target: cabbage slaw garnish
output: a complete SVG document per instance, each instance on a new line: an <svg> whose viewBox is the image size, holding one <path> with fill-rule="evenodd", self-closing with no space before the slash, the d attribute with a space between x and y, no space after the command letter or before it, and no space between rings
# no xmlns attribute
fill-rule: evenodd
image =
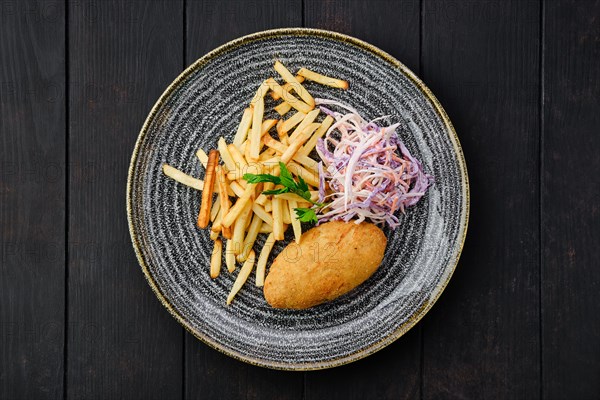
<svg viewBox="0 0 600 400"><path fill-rule="evenodd" d="M390 228L394 229L400 225L399 219L394 213L399 210L404 213L406 208L414 205L419 201L433 181L433 177L425 173L420 162L411 155L396 133L399 123L385 127L379 126L375 122L388 116L380 117L366 122L355 109L336 101L316 98L315 102L325 114L332 116L335 121L323 137L318 141L316 149L324 164L319 166L320 183L319 188L319 203L327 203L318 217L319 223L335 220L349 221L355 217L357 224L367 219L379 226L387 223ZM347 112L343 113L333 111L324 105L337 106ZM326 181L332 193L326 195Z"/></svg>

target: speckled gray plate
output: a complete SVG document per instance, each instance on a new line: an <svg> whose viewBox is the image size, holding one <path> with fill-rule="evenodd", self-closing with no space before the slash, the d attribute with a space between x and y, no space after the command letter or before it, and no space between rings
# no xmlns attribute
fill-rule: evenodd
<svg viewBox="0 0 600 400"><path fill-rule="evenodd" d="M152 110L141 131L131 160L127 191L127 210L133 246L148 282L162 303L183 326L205 343L233 357L254 364L271 368L301 370L327 368L351 362L373 353L400 337L427 312L446 286L458 261L467 228L469 196L467 172L458 139L447 116L433 95L413 73L388 54L360 40L333 32L300 28L265 31L234 40L205 55L186 70L169 86ZM333 302L302 311L279 310L268 307L260 288L247 283L231 306L225 306L225 300L236 275L225 272L216 280L209 279L208 268L212 244L206 230L200 231L195 226L200 200L200 193L166 178L160 170L163 162L195 176L203 174L194 153L199 147L208 150L216 147L217 138L222 135L231 140L244 110L262 80L277 73L271 67L277 58L293 71L303 67L349 81L351 89L344 91L310 83L305 84L315 97L336 99L353 106L368 120L385 114L402 123L399 135L413 154L423 162L425 170L435 177L435 183L418 205L401 217L403 225L395 231L386 231L388 243L383 264L367 282ZM274 103L268 101L266 107L271 110Z"/></svg>

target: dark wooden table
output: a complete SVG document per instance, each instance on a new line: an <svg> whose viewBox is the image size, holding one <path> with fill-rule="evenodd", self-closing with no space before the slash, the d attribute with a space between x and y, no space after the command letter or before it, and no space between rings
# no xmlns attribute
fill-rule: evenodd
<svg viewBox="0 0 600 400"><path fill-rule="evenodd" d="M0 338L0 399L386 399L596 399L600 397L600 154L600 1L361 0L217 1L39 1L1 0L0 5ZM125 184L130 155L143 120L165 87L189 64L218 45L244 34L271 28L292 26L316 27L348 33L382 48L414 70L438 96L456 126L467 160L472 190L470 227L461 261L446 291L428 315L406 335L387 348L357 363L325 371L297 373L268 370L240 363L207 347L184 331L154 297L139 268L130 244L125 212Z"/></svg>

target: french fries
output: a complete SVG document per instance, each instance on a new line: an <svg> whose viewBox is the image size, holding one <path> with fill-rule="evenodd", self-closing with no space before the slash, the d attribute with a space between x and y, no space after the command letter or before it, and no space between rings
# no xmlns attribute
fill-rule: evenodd
<svg viewBox="0 0 600 400"><path fill-rule="evenodd" d="M206 170L204 190L202 192L202 196L201 205L198 216L197 224L199 228L205 228L208 226L212 201L213 190L215 181L215 169L217 165L219 157L219 153L215 149L210 151Z"/></svg>
<svg viewBox="0 0 600 400"><path fill-rule="evenodd" d="M289 70L280 62L276 60L274 68L286 82L290 84L292 89L300 96L302 100L312 108L316 105L313 97L309 93Z"/></svg>
<svg viewBox="0 0 600 400"><path fill-rule="evenodd" d="M289 200L291 201L288 201L289 208L289 212L291 215L291 222L295 238L296 243L299 244L301 235L302 234L301 225L300 221L296 218L295 211L295 209L299 207L298 206L297 201L293 200Z"/></svg>
<svg viewBox="0 0 600 400"><path fill-rule="evenodd" d="M323 75L317 73L309 70L305 68L301 68L298 72L298 75L302 76L308 80L312 81L328 86L336 88L340 88L346 90L347 90L349 86L347 81L342 80L333 78Z"/></svg>
<svg viewBox="0 0 600 400"><path fill-rule="evenodd" d="M163 164L162 169L164 174L172 179L189 187L202 191L204 188L204 181L194 178L171 166L167 164Z"/></svg>
<svg viewBox="0 0 600 400"><path fill-rule="evenodd" d="M248 184L243 194L236 202L224 218L222 222L223 226L227 227L231 226L238 217L246 205L249 204L250 199L254 194L255 184Z"/></svg>
<svg viewBox="0 0 600 400"><path fill-rule="evenodd" d="M237 131L233 141L233 145L239 148L240 145L246 140L247 134L251 124L253 117L253 107L251 106L245 109Z"/></svg>
<svg viewBox="0 0 600 400"><path fill-rule="evenodd" d="M264 95L258 97L254 106L251 133L249 145L249 157L248 161L258 161L260 149L262 120L264 112Z"/></svg>
<svg viewBox="0 0 600 400"><path fill-rule="evenodd" d="M268 236L262 249L259 258L257 265L256 272L255 285L260 287L264 285L265 273L266 269L266 265L268 258L276 240L272 231Z"/></svg>
<svg viewBox="0 0 600 400"><path fill-rule="evenodd" d="M301 156L308 156L315 147L318 141L318 139L322 137L328 130L331 126L333 122L333 118L329 115L322 121L321 126L317 130L310 138L304 146L299 150L297 154Z"/></svg>
<svg viewBox="0 0 600 400"><path fill-rule="evenodd" d="M246 224L247 220L251 217L251 213L252 211L250 203L247 203L244 207L239 218L235 222L233 232L232 241L233 253L237 255L241 253L244 240L244 236Z"/></svg>
<svg viewBox="0 0 600 400"><path fill-rule="evenodd" d="M222 258L222 241L217 238L214 242L213 250L211 255L210 268L210 275L213 279L217 278L220 273Z"/></svg>
<svg viewBox="0 0 600 400"><path fill-rule="evenodd" d="M236 259L235 254L232 247L233 241L231 240L227 240L226 244L225 255L225 259L227 268L230 273L231 273L235 270L236 266Z"/></svg>
<svg viewBox="0 0 600 400"><path fill-rule="evenodd" d="M285 91L290 92L291 88L292 90L292 85L289 83L285 83L287 84L282 85L282 87ZM295 76L296 80L300 83L302 83L305 79L303 76L297 75ZM280 95L279 97L275 92L271 92L271 97L275 100L276 100L280 99Z"/></svg>
<svg viewBox="0 0 600 400"><path fill-rule="evenodd" d="M218 165L217 170L217 181L220 193L227 193L227 186L226 177L222 167ZM229 202L228 196L224 195L223 196L219 196L220 202L221 215L227 215L229 211ZM231 230L229 226L227 227L222 227L221 230L223 237L227 239L231 239Z"/></svg>
<svg viewBox="0 0 600 400"><path fill-rule="evenodd" d="M274 236L276 240L284 240L283 221L283 205L282 202L284 201L279 198L272 198L273 218L273 230Z"/></svg>
<svg viewBox="0 0 600 400"><path fill-rule="evenodd" d="M292 107L301 112L307 113L313 109L314 105L312 107L300 99L296 98L288 92L283 89L273 78L270 78L265 81L271 90L277 94L288 104Z"/></svg>
<svg viewBox="0 0 600 400"><path fill-rule="evenodd" d="M262 219L258 215L254 214L252 221L248 228L248 231L244 240L241 253L237 257L237 261L241 262L245 261L249 254L249 253L253 246L261 227L263 223Z"/></svg>
<svg viewBox="0 0 600 400"><path fill-rule="evenodd" d="M313 189L319 186L318 163L308 156L315 147L319 139L329 130L333 123L332 116L319 117L321 110L315 107L315 100L301 83L311 81L347 90L348 82L318 74L303 67L294 76L280 61L276 61L273 68L283 80L282 85L271 76L261 83L250 103L244 110L231 143L221 136L217 142L217 150L211 150L208 155L203 149L197 149L196 158L204 167L205 174L203 180L193 177L167 164L162 165L163 173L174 180L202 192L197 222L198 227L205 228L212 222L209 232L210 239L214 241L210 261L209 276L214 279L219 276L223 261L231 274L235 271L237 262L243 263L225 303L230 304L241 289L256 265L256 286L263 286L269 257L276 242L284 239L285 232L291 224L296 242L300 242L302 227L294 209L310 207L319 197L319 192ZM285 163L292 177L300 177L309 185L311 201L292 193L266 195L262 192L276 187L273 182L250 183L243 179L244 174L263 174L280 175L279 162ZM295 109L295 113L288 118L274 119L265 119L265 97L268 93L275 100L282 100L274 109L282 116ZM267 234L266 240L257 259L254 248L259 234ZM269 131L276 126L277 139L272 138ZM217 194L216 201L212 201L213 193Z"/></svg>
<svg viewBox="0 0 600 400"><path fill-rule="evenodd" d="M226 301L227 305L231 304L234 298L248 278L254 266L255 258L255 254L254 250L251 250L247 258L239 272L237 277L230 292Z"/></svg>

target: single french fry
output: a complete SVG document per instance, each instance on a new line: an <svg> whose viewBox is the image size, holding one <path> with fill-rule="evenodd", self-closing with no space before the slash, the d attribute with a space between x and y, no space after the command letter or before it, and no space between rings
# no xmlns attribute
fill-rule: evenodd
<svg viewBox="0 0 600 400"><path fill-rule="evenodd" d="M259 233L270 233L274 230L273 229L272 225L269 225L265 223L262 224L264 225L262 225Z"/></svg>
<svg viewBox="0 0 600 400"><path fill-rule="evenodd" d="M292 84L288 83L285 83L282 87L286 92L290 92L290 91L292 88ZM297 75L295 76L296 80L300 83L302 83L305 79L303 76ZM280 99L280 95L279 97L275 92L271 92L271 97L275 100L276 100Z"/></svg>
<svg viewBox="0 0 600 400"><path fill-rule="evenodd" d="M178 182L194 189L202 191L204 188L204 181L193 177L184 173L181 171L167 164L163 164L162 168L165 175L174 180ZM219 193L218 187L214 187L214 192ZM228 191L228 195L234 196L233 191Z"/></svg>
<svg viewBox="0 0 600 400"><path fill-rule="evenodd" d="M231 240L227 240L226 244L225 255L225 259L227 268L230 273L231 273L235 270L236 266L236 260L235 255L233 251L232 246L233 241Z"/></svg>
<svg viewBox="0 0 600 400"><path fill-rule="evenodd" d="M274 109L279 115L283 116L291 110L292 108L290 104L284 101L274 107Z"/></svg>
<svg viewBox="0 0 600 400"><path fill-rule="evenodd" d="M233 250L236 255L242 251L242 245L244 240L244 236L246 224L247 219L249 219L252 212L251 203L248 202L244 207L239 217L235 222L233 229L232 242Z"/></svg>
<svg viewBox="0 0 600 400"><path fill-rule="evenodd" d="M233 181L231 183L230 181L229 187L235 195L236 196L238 197L242 197L245 189L237 182Z"/></svg>
<svg viewBox="0 0 600 400"><path fill-rule="evenodd" d="M313 123L306 127L294 140L290 137L291 142L287 149L281 156L281 162L286 164L292 159L295 154L300 148L308 139L314 130L318 128L319 124L317 123Z"/></svg>
<svg viewBox="0 0 600 400"><path fill-rule="evenodd" d="M210 230L214 232L221 233L221 229L223 228L223 224L222 226L221 223L223 220L223 213L221 209L221 201L214 202L219 210L216 217L212 222L212 226L211 224ZM212 214L212 209L211 212Z"/></svg>
<svg viewBox="0 0 600 400"><path fill-rule="evenodd" d="M254 107L252 121L252 126L250 131L249 144L250 146L249 151L249 159L252 161L257 161L260 152L261 130L264 111L264 96L266 93L264 82L259 88L253 100L252 100Z"/></svg>
<svg viewBox="0 0 600 400"><path fill-rule="evenodd" d="M218 165L216 173L217 173L216 179L220 192L225 193L227 192L227 183L226 179L225 174L222 167ZM229 211L229 205L230 201L227 196L220 196L220 205L221 211L219 212L223 215L227 215ZM230 227L222 227L221 231L223 235L226 239L231 239L231 235L232 235Z"/></svg>
<svg viewBox="0 0 600 400"><path fill-rule="evenodd" d="M312 81L328 86L336 88L340 88L346 90L347 90L349 86L347 81L333 78L311 71L305 68L302 68L298 71L298 75L302 76L308 80Z"/></svg>
<svg viewBox="0 0 600 400"><path fill-rule="evenodd" d="M210 221L213 222L214 222L218 215L220 210L220 194L218 194L216 199L212 207L211 206Z"/></svg>
<svg viewBox="0 0 600 400"><path fill-rule="evenodd" d="M252 206L252 209L255 214L265 223L269 225L273 225L273 219L271 215L259 204L255 202L254 202Z"/></svg>
<svg viewBox="0 0 600 400"><path fill-rule="evenodd" d="M237 166L242 169L247 166L247 162L239 148L231 144L227 147L236 165Z"/></svg>
<svg viewBox="0 0 600 400"><path fill-rule="evenodd" d="M244 110L242 117L235 136L234 135L233 146L239 147L243 143L247 136L248 131L249 131L252 120L253 112L253 107L251 106Z"/></svg>
<svg viewBox="0 0 600 400"><path fill-rule="evenodd" d="M314 104L312 107L300 99L294 97L291 93L287 92L272 78L268 78L265 82L273 92L277 93L284 101L297 110L302 112L307 113L314 108Z"/></svg>
<svg viewBox="0 0 600 400"><path fill-rule="evenodd" d="M276 240L284 240L283 223L283 200L275 197L272 199L273 217L273 230L274 236Z"/></svg>
<svg viewBox="0 0 600 400"><path fill-rule="evenodd" d="M296 127L292 133L289 138L289 143L291 143L298 138L300 134L302 134L307 127L313 124L320 111L319 109L315 109L308 113L301 123ZM316 125L315 129L319 128Z"/></svg>
<svg viewBox="0 0 600 400"><path fill-rule="evenodd" d="M295 238L296 243L300 245L300 240L302 232L301 223L297 216L294 209L298 208L298 204L295 200L291 200L287 202L289 206L289 211L291 218L291 223L293 230Z"/></svg>
<svg viewBox="0 0 600 400"><path fill-rule="evenodd" d="M294 201L297 203L296 207L304 207L305 204L309 204L307 205L310 206L310 203L306 202L306 200L300 196L296 194L292 193L281 193L283 194L278 194L273 196L280 199L290 201ZM310 191L311 195L311 200L314 201L318 200L318 191ZM303 205L301 206L301 201Z"/></svg>
<svg viewBox="0 0 600 400"><path fill-rule="evenodd" d="M291 217L289 209L288 201L284 200L285 199L280 199L282 202L282 219L285 225L286 224L291 224Z"/></svg>
<svg viewBox="0 0 600 400"><path fill-rule="evenodd" d="M263 223L262 219L255 214L253 217L247 233L243 243L242 251L237 257L237 261L241 262L245 261L248 256L250 251L252 248L258 234Z"/></svg>
<svg viewBox="0 0 600 400"><path fill-rule="evenodd" d="M255 285L260 287L264 285L266 266L268 258L276 240L272 231L268 236L262 249L257 264L255 283Z"/></svg>
<svg viewBox="0 0 600 400"><path fill-rule="evenodd" d="M218 163L219 158L219 154L217 150L210 150L209 157L205 177L205 188L202 192L202 197L201 206L198 215L197 226L200 228L206 228L209 222L210 212L212 204L212 198L215 180L215 169Z"/></svg>
<svg viewBox="0 0 600 400"><path fill-rule="evenodd" d="M230 227L248 203L254 194L255 184L248 184L245 189L243 194L236 202L223 219L222 224L225 227Z"/></svg>
<svg viewBox="0 0 600 400"><path fill-rule="evenodd" d="M313 97L309 93L296 78L280 61L275 61L274 68L280 75L285 81L291 85L291 89L295 91L300 97L303 101L311 107L315 107L315 102Z"/></svg>
<svg viewBox="0 0 600 400"><path fill-rule="evenodd" d="M300 123L306 118L307 114L302 112L297 112L292 116L284 121L280 129L283 133L287 134L292 128Z"/></svg>
<svg viewBox="0 0 600 400"><path fill-rule="evenodd" d="M310 138L304 146L296 153L302 156L307 156L313 150L317 143L319 138L320 138L325 134L332 124L334 120L331 116L327 116L322 122L320 127L317 130Z"/></svg>
<svg viewBox="0 0 600 400"><path fill-rule="evenodd" d="M283 125L283 120L279 120L279 121L276 126L276 130L280 141L285 144L287 143L288 136L287 132L283 131L282 127ZM263 137L263 142L266 138L268 137L266 136L271 137L267 135Z"/></svg>
<svg viewBox="0 0 600 400"><path fill-rule="evenodd" d="M251 250L249 255L241 268L230 292L227 299L227 306L231 303L236 295L242 287L248 278L254 266L255 260L255 254L254 250Z"/></svg>
<svg viewBox="0 0 600 400"><path fill-rule="evenodd" d="M201 162L205 169L207 168L208 160L208 156L205 151L201 148L197 150L196 155L200 162Z"/></svg>
<svg viewBox="0 0 600 400"><path fill-rule="evenodd" d="M220 137L218 141L218 148L220 155L220 156L224 163L227 170L228 171L232 171L236 166L235 162L229 151L226 143L224 138Z"/></svg>
<svg viewBox="0 0 600 400"><path fill-rule="evenodd" d="M170 178L189 187L202 191L204 188L204 181L194 178L171 166L167 164L163 164L162 167L163 173Z"/></svg>
<svg viewBox="0 0 600 400"><path fill-rule="evenodd" d="M217 278L220 273L222 258L222 241L219 239L215 240L210 262L210 277L214 279Z"/></svg>

